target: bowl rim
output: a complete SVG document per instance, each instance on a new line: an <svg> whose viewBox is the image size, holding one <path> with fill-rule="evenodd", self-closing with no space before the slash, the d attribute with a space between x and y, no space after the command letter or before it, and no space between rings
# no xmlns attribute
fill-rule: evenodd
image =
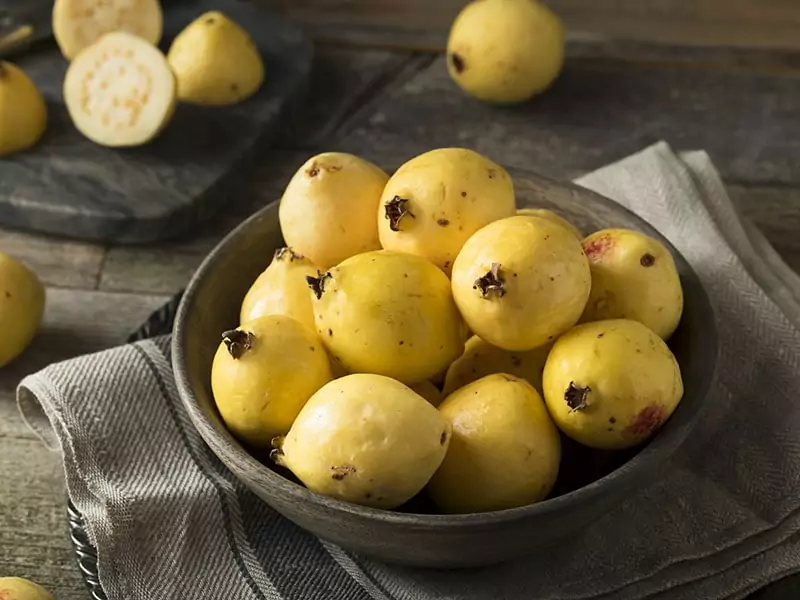
<svg viewBox="0 0 800 600"><path fill-rule="evenodd" d="M612 472L586 485L561 495L528 505L501 510L456 514L436 514L392 511L359 505L313 492L272 470L249 453L226 428L218 429L207 418L192 389L186 361L187 319L201 285L218 260L230 250L241 233L278 208L279 200L273 201L248 217L227 234L202 261L188 283L177 310L171 344L171 358L178 393L191 421L209 447L216 453L215 446L223 447L229 459L268 483L273 493L284 495L287 501L312 505L321 510L347 514L359 518L421 529L484 528L528 518L566 511L625 487L653 467L664 463L684 441L696 424L705 404L716 368L718 353L718 334L712 306L700 279L691 265L670 241L646 221L621 204L587 188L568 181L559 181L531 171L514 168L508 170L514 180L523 179L537 181L545 186L567 188L573 195L590 196L596 202L627 213L642 231L660 241L672 254L684 285L688 280L697 293L692 304L708 328L704 343L710 373L700 381L695 393L700 397L694 412L680 423L669 420L656 436L634 456Z"/></svg>

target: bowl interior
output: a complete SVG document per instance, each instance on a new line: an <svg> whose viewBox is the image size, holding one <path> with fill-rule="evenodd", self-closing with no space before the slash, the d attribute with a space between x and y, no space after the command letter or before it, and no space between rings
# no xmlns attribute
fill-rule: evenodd
<svg viewBox="0 0 800 600"><path fill-rule="evenodd" d="M271 260L274 250L283 245L278 219L277 203L273 203L252 216L226 237L201 265L187 288L177 314L173 340L173 363L177 384L188 413L201 435L218 456L235 471L246 472L270 493L283 494L298 502L309 502L349 513L369 515L411 524L454 525L466 519L478 519L486 523L499 519L513 518L520 510L546 512L563 509L573 503L584 502L615 487L625 486L663 462L684 440L701 409L713 374L717 345L713 314L708 299L696 274L672 245L644 221L615 202L573 184L561 183L534 174L512 171L519 207L540 207L553 209L572 222L586 234L603 228L620 227L639 230L658 239L672 251L684 287L685 305L681 324L668 342L681 367L685 388L684 398L670 419L646 445L624 453L606 453L587 450L565 439L565 450L559 483L549 499L528 507L470 515L432 515L429 506L417 499L399 511L380 511L343 502L312 493L292 479L289 473L275 471L265 456L244 447L225 428L216 410L210 388L210 370L221 332L237 326L240 303L252 282Z"/></svg>

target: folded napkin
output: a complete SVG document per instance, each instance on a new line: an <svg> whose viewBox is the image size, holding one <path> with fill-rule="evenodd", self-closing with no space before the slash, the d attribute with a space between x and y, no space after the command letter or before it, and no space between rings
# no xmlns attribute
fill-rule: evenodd
<svg viewBox="0 0 800 600"><path fill-rule="evenodd" d="M708 157L701 151L676 156L665 143L661 143L580 179L578 183L619 201L661 230L695 267L709 294L718 319L720 350L717 374L702 420L658 481L567 542L544 555L472 571L433 571L382 565L319 540L277 515L238 483L204 445L183 411L172 377L167 336L55 364L25 379L18 389L19 408L29 425L63 455L69 496L85 518L89 536L97 549L100 579L110 599L429 600L632 599L691 600L741 597L773 580L800 569L800 368L800 280L780 259L756 229L739 219Z"/></svg>

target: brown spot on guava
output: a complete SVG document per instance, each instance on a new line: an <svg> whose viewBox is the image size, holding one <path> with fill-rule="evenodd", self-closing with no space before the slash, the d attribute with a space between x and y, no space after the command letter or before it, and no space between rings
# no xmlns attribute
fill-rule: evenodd
<svg viewBox="0 0 800 600"><path fill-rule="evenodd" d="M505 294L504 281L500 276L501 263L492 263L490 270L484 275L475 280L473 288L479 290L483 298L487 298L490 293L495 292L500 298Z"/></svg>
<svg viewBox="0 0 800 600"><path fill-rule="evenodd" d="M351 465L341 465L337 466L331 466L332 473L331 478L337 481L341 481L349 474L356 472L356 468Z"/></svg>
<svg viewBox="0 0 800 600"><path fill-rule="evenodd" d="M205 22L208 25L210 25L215 23L215 19L214 17L210 17L206 19Z"/></svg>
<svg viewBox="0 0 800 600"><path fill-rule="evenodd" d="M288 247L283 247L276 250L273 258L276 260L283 260L288 258L291 263L295 260L302 260L304 256L295 252L292 248L287 246Z"/></svg>
<svg viewBox="0 0 800 600"><path fill-rule="evenodd" d="M457 74L461 74L465 70L466 66L463 57L457 53L452 53L450 56L450 61L454 68Z"/></svg>
<svg viewBox="0 0 800 600"><path fill-rule="evenodd" d="M655 257L648 253L642 255L640 260L640 264L644 267L651 267L655 262Z"/></svg>
<svg viewBox="0 0 800 600"><path fill-rule="evenodd" d="M451 263L451 261L445 261L443 266L445 267L443 268L449 268Z"/></svg>
<svg viewBox="0 0 800 600"><path fill-rule="evenodd" d="M612 424L616 423L616 421L615 417L611 416L609 419L609 422Z"/></svg>
<svg viewBox="0 0 800 600"><path fill-rule="evenodd" d="M513 366L517 367L521 366L522 363L520 358L519 357L515 355L511 355L510 359Z"/></svg>
<svg viewBox="0 0 800 600"><path fill-rule="evenodd" d="M10 292L9 291L5 291L4 294L7 299L10 299L12 296Z"/></svg>
<svg viewBox="0 0 800 600"><path fill-rule="evenodd" d="M305 278L308 285L315 295L316 299L321 299L325 291L326 282L328 279L332 279L332 275L328 272L324 273L324 274L317 270L318 277L306 276Z"/></svg>
<svg viewBox="0 0 800 600"><path fill-rule="evenodd" d="M447 432L445 431L441 433L440 440L440 445L444 446L447 440Z"/></svg>
<svg viewBox="0 0 800 600"><path fill-rule="evenodd" d="M661 405L651 405L641 410L630 424L623 431L624 434L631 437L642 438L646 437L653 433L666 419L666 413L665 408Z"/></svg>
<svg viewBox="0 0 800 600"><path fill-rule="evenodd" d="M602 332L597 335L597 337L598 339L603 338L604 334L604 332Z"/></svg>
<svg viewBox="0 0 800 600"><path fill-rule="evenodd" d="M315 348L313 346L309 346L309 348L311 352L315 352Z"/></svg>
<svg viewBox="0 0 800 600"><path fill-rule="evenodd" d="M240 359L246 352L252 348L255 337L251 332L243 330L236 329L223 332L222 339L230 355L236 360Z"/></svg>
<svg viewBox="0 0 800 600"><path fill-rule="evenodd" d="M490 169L487 169L487 172L489 179L494 179L494 178L496 175L496 170L492 168L488 168Z"/></svg>
<svg viewBox="0 0 800 600"><path fill-rule="evenodd" d="M391 231L400 231L399 226L401 221L406 215L413 219L415 218L414 214L407 207L409 200L396 195L393 199L386 202L384 206L385 210L385 217L389 222Z"/></svg>
<svg viewBox="0 0 800 600"><path fill-rule="evenodd" d="M328 330L328 334L331 338L333 336L333 332L331 328L329 328Z"/></svg>
<svg viewBox="0 0 800 600"><path fill-rule="evenodd" d="M236 83L232 83L230 86L230 90L234 92L237 92L238 90L238 86Z"/></svg>
<svg viewBox="0 0 800 600"><path fill-rule="evenodd" d="M399 342L399 346L400 345L402 346L404 343L403 339L402 341L401 339Z"/></svg>
<svg viewBox="0 0 800 600"><path fill-rule="evenodd" d="M610 234L605 234L588 241L584 241L582 244L583 250L587 257L591 258L600 256L608 252L614 245L613 241Z"/></svg>
<svg viewBox="0 0 800 600"><path fill-rule="evenodd" d="M466 191L462 191L461 194L461 195L464 199L467 195L467 192Z"/></svg>
<svg viewBox="0 0 800 600"><path fill-rule="evenodd" d="M572 380L564 394L564 399L571 411L572 412L585 409L588 405L588 395L591 390L590 386L576 386Z"/></svg>
<svg viewBox="0 0 800 600"><path fill-rule="evenodd" d="M449 225L450 224L449 220L442 218L437 220L437 224L442 227L445 227Z"/></svg>
<svg viewBox="0 0 800 600"><path fill-rule="evenodd" d="M372 497L372 494L370 492L366 492L368 493L365 493L364 498L368 500Z"/></svg>

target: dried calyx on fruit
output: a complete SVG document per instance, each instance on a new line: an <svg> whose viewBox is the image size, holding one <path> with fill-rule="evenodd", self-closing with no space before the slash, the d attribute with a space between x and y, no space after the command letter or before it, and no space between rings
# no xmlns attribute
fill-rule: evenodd
<svg viewBox="0 0 800 600"><path fill-rule="evenodd" d="M321 298L325 291L326 280L333 278L329 272L323 273L319 272L317 277L306 276L306 280L309 286L314 293L317 299Z"/></svg>
<svg viewBox="0 0 800 600"><path fill-rule="evenodd" d="M385 203L385 218L389 220L391 231L400 231L399 226L402 219L406 216L413 218L415 218L414 214L409 209L407 205L409 201L408 199L398 196L394 196L394 198Z"/></svg>
<svg viewBox="0 0 800 600"><path fill-rule="evenodd" d="M568 387L564 394L564 399L572 412L585 409L588 405L588 395L591 390L590 386L576 386L574 382L570 382Z"/></svg>
<svg viewBox="0 0 800 600"><path fill-rule="evenodd" d="M490 270L486 274L475 280L473 288L478 290L483 298L487 298L491 292L495 292L501 298L505 293L504 281L500 276L500 271L501 265L498 263L493 263Z"/></svg>
<svg viewBox="0 0 800 600"><path fill-rule="evenodd" d="M255 337L251 332L239 329L223 331L222 338L231 356L235 359L241 358L246 352L252 348Z"/></svg>
<svg viewBox="0 0 800 600"><path fill-rule="evenodd" d="M276 250L273 257L277 260L283 260L287 258L291 261L304 259L305 257L301 254L296 253L291 247L286 246Z"/></svg>

